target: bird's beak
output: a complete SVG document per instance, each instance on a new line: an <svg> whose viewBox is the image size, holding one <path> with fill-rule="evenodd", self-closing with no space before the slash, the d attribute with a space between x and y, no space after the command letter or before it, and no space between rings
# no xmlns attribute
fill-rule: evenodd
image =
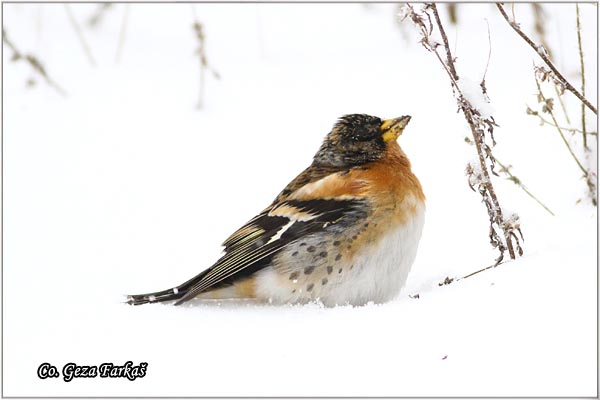
<svg viewBox="0 0 600 400"><path fill-rule="evenodd" d="M402 134L403 130L409 122L411 118L410 116L403 116L398 118L385 120L381 125L380 128L384 142L395 140Z"/></svg>

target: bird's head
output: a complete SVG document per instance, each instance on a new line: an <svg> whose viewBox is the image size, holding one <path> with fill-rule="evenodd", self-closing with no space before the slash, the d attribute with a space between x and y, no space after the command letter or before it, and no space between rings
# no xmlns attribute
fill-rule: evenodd
<svg viewBox="0 0 600 400"><path fill-rule="evenodd" d="M340 118L325 139L321 147L314 157L314 163L323 166L346 167L357 166L380 159L384 154L388 145L392 144L402 134L403 130L410 120L411 116L403 116L395 119L381 120L380 118L363 114L350 114Z"/></svg>

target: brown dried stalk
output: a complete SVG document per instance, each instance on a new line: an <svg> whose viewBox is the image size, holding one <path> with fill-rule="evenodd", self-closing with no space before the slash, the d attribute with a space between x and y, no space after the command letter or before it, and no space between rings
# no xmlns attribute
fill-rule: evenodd
<svg viewBox="0 0 600 400"><path fill-rule="evenodd" d="M488 270L497 266L497 264L492 264L494 265L491 265L476 271L468 274L462 277L456 279L456 281L459 281L465 279L482 272Z"/></svg>
<svg viewBox="0 0 600 400"><path fill-rule="evenodd" d="M200 60L200 90L199 99L197 107L198 109L202 109L204 105L205 76L205 71L207 70L211 71L215 79L220 79L220 75L218 73L215 69L211 67L207 60L205 48L205 37L203 27L196 16L194 7L192 4L192 9L194 20L193 27L198 43L198 47L196 52L199 56Z"/></svg>
<svg viewBox="0 0 600 400"><path fill-rule="evenodd" d="M521 233L517 215L505 220L490 178L490 172L497 175L494 170L495 161L491 153L491 148L486 142L486 131L495 145L493 130L496 125L492 116L484 118L478 110L464 96L458 83L459 79L445 31L440 19L435 3L427 3L422 10L422 15L416 12L411 4L407 4L408 11L407 15L420 30L422 38L421 43L427 50L434 53L448 74L459 107L462 111L469 126L477 152L479 161L479 168L467 165L467 174L469 178L469 187L479 192L487 209L490 222L490 230L489 235L492 246L499 249L500 254L494 265L498 265L503 260L505 251L508 251L510 258L514 259L523 252L518 238L515 232ZM433 28L430 13L432 14L442 39L447 61L443 61L438 51L440 44L430 39ZM481 82L482 94L486 93L484 82Z"/></svg>
<svg viewBox="0 0 600 400"><path fill-rule="evenodd" d="M576 18L577 30L578 46L580 62L581 70L581 88L582 96L586 97L585 96L585 73L584 60L582 48L581 30L579 7L576 2ZM583 143L584 149L588 149L587 142L587 136L585 114L585 106L582 102L581 107L581 119L583 135Z"/></svg>
<svg viewBox="0 0 600 400"><path fill-rule="evenodd" d="M551 70L556 78L560 81L564 88L572 93L590 109L597 115L597 109L576 89L571 85L557 69L552 61L550 60L544 47L535 44L520 28L519 24L509 18L504 9L501 3L496 3L497 7L504 18L515 32L533 48Z"/></svg>
<svg viewBox="0 0 600 400"><path fill-rule="evenodd" d="M35 72L43 78L47 84L63 96L66 96L66 92L52 79L51 79L42 63L40 62L38 58L31 54L24 54L18 50L14 44L9 38L5 29L3 27L2 32L2 38L3 42L13 53L11 60L16 61L22 60L27 62Z"/></svg>

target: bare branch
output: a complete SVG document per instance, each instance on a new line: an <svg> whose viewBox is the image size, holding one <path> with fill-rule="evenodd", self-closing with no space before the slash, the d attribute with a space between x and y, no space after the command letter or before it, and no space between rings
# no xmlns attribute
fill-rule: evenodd
<svg viewBox="0 0 600 400"><path fill-rule="evenodd" d="M536 45L520 28L518 23L513 20L511 21L504 9L501 3L496 3L497 7L504 18L512 28L522 38L532 47L552 71L559 81L563 84L565 88L571 92L590 109L597 115L597 109L576 89L570 84L558 70L548 56L543 46Z"/></svg>
<svg viewBox="0 0 600 400"><path fill-rule="evenodd" d="M24 54L18 50L9 38L5 29L3 27L2 32L2 38L3 42L6 46L12 50L13 54L11 58L14 61L25 60L31 67L31 68L43 78L47 84L63 96L66 96L66 92L55 82L51 79L43 65L38 58L31 54Z"/></svg>
<svg viewBox="0 0 600 400"><path fill-rule="evenodd" d="M458 76L456 72L454 64L454 60L451 54L449 43L444 29L439 16L435 3L431 3L431 8L433 12L435 19L444 43L444 48L446 49L447 63L448 67L450 70L455 81L458 81Z"/></svg>

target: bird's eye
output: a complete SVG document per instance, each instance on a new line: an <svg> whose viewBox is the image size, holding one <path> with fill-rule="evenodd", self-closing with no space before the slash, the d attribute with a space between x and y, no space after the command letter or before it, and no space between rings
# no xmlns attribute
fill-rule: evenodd
<svg viewBox="0 0 600 400"><path fill-rule="evenodd" d="M355 142L368 141L373 139L375 135L374 134L373 130L365 127L362 127L358 129L355 129L351 136L351 140Z"/></svg>

